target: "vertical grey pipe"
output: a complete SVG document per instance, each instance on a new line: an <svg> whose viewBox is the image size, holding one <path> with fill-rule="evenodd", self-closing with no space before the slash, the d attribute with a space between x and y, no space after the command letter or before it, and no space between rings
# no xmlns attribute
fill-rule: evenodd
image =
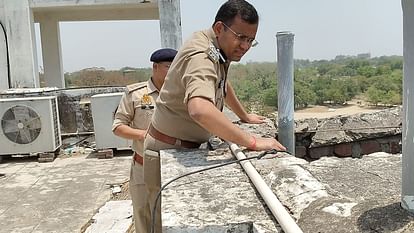
<svg viewBox="0 0 414 233"><path fill-rule="evenodd" d="M414 1L410 0L402 0L403 18L403 54L404 58L403 97L403 116L402 139L402 192L401 203L402 207L413 213L414 211L414 104L413 106L414 98L414 19Z"/></svg>
<svg viewBox="0 0 414 233"><path fill-rule="evenodd" d="M276 34L277 40L277 57L278 79L278 139L287 149L293 156L295 153L295 136L294 131L295 127L294 118L294 78L293 74L294 70L293 54L294 34L290 32L279 32Z"/></svg>

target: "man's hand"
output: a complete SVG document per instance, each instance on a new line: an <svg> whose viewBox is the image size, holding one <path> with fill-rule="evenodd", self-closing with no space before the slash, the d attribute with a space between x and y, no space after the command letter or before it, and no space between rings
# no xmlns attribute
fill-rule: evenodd
<svg viewBox="0 0 414 233"><path fill-rule="evenodd" d="M247 114L246 119L241 119L242 122L246 123L255 124L259 124L264 123L266 118L262 116L255 114Z"/></svg>
<svg viewBox="0 0 414 233"><path fill-rule="evenodd" d="M137 141L138 140L143 142L145 138L145 136L147 133L148 129L144 130L140 130L138 133Z"/></svg>
<svg viewBox="0 0 414 233"><path fill-rule="evenodd" d="M256 144L254 148L249 148L258 151L263 151L267 150L274 149L281 151L286 151L286 148L275 139L273 138L256 138Z"/></svg>

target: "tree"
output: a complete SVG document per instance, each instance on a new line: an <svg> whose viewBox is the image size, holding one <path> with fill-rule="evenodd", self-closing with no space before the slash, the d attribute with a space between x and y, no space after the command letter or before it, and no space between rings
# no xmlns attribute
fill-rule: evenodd
<svg viewBox="0 0 414 233"><path fill-rule="evenodd" d="M310 85L304 82L296 81L295 83L294 92L294 96L295 108L301 108L308 107L308 105L312 105L316 103L316 99L317 99L316 95L310 87Z"/></svg>
<svg viewBox="0 0 414 233"><path fill-rule="evenodd" d="M370 102L375 105L377 105L382 101L384 96L385 96L386 92L383 90L378 89L374 86L370 86L367 91L366 94L369 102Z"/></svg>

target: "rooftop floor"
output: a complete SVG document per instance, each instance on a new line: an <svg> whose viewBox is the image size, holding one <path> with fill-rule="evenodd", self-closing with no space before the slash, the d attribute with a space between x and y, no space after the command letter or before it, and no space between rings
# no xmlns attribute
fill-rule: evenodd
<svg viewBox="0 0 414 233"><path fill-rule="evenodd" d="M1 194L0 199L0 233L17 232L21 233L42 232L80 232L81 227L87 223L97 210L108 201L111 195L110 185L123 183L129 179L130 158L125 156L111 159L98 159L86 154L82 154L73 157L65 158L58 158L49 163L39 163L35 158L21 158L5 159L0 165L0 171L3 175L0 179Z"/></svg>

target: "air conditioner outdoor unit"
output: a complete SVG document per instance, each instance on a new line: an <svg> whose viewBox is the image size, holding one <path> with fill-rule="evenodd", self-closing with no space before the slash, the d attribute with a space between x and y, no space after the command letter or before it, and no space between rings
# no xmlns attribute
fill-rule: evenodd
<svg viewBox="0 0 414 233"><path fill-rule="evenodd" d="M34 153L55 152L61 146L62 142L61 138L57 100L56 96L48 96L46 97L14 98L0 99L0 155L11 154L27 154Z"/></svg>
<svg viewBox="0 0 414 233"><path fill-rule="evenodd" d="M113 134L112 130L112 126L114 118L114 115L120 102L123 92L115 93L99 94L91 96L91 105L92 115L94 127L96 147L97 150L106 149L130 149L132 144L132 140L124 139Z"/></svg>

